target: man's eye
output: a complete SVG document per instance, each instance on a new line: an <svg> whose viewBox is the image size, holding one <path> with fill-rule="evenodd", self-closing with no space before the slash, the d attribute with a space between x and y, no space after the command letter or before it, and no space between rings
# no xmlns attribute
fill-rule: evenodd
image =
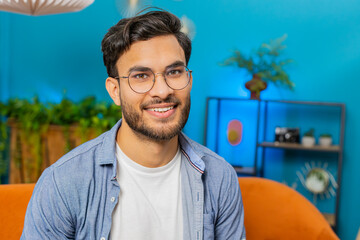
<svg viewBox="0 0 360 240"><path fill-rule="evenodd" d="M148 74L142 73L138 73L140 74L136 74L132 76L132 78L139 79L147 79L149 77Z"/></svg>
<svg viewBox="0 0 360 240"><path fill-rule="evenodd" d="M169 70L167 73L168 76L172 76L181 75L183 71L184 70L178 69L172 69L174 70Z"/></svg>

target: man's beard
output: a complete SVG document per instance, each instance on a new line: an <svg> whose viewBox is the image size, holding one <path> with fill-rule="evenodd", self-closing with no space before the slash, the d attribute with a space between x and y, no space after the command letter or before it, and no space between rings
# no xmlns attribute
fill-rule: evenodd
<svg viewBox="0 0 360 240"><path fill-rule="evenodd" d="M178 135L181 131L187 122L190 110L190 94L184 103L184 107L181 111L179 121L175 125L170 127L165 125L161 129L153 128L147 124L138 112L132 106L122 99L121 100L121 106L123 117L130 128L140 135L152 140L159 141L169 140ZM179 108L182 104L178 99L173 96L170 96L164 100L156 99L148 103L144 104L140 106L140 110L143 110L146 105L165 103L174 103L178 105L176 107L179 112ZM160 119L160 124L168 122L168 119Z"/></svg>

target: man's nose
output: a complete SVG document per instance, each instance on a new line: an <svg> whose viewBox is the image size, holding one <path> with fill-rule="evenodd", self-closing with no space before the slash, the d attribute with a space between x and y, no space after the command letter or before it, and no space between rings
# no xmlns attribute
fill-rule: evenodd
<svg viewBox="0 0 360 240"><path fill-rule="evenodd" d="M162 73L156 73L155 76L154 80L155 82L153 87L149 92L149 94L153 97L158 97L162 99L164 99L174 92L174 90L168 86L166 82L165 77Z"/></svg>

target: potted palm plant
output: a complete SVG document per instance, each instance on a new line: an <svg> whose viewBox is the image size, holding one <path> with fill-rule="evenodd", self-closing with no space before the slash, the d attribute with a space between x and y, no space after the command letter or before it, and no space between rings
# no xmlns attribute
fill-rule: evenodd
<svg viewBox="0 0 360 240"><path fill-rule="evenodd" d="M282 85L292 90L295 86L284 69L284 66L293 61L290 59L283 59L280 57L283 49L287 47L283 43L287 37L286 33L285 35L268 43L262 43L258 49L248 56L244 55L241 51L237 50L234 51L232 56L225 60L222 64L224 66L232 66L234 65L240 68L246 69L249 74L253 77L250 81L246 82L245 86L251 93L251 99L260 99L260 92L267 88L268 83L273 83L277 85Z"/></svg>

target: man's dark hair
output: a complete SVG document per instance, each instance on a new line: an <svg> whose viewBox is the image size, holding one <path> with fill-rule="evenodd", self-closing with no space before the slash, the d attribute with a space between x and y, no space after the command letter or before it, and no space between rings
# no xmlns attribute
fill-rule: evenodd
<svg viewBox="0 0 360 240"><path fill-rule="evenodd" d="M129 18L121 19L117 24L110 28L101 43L102 48L104 65L106 65L108 76L117 78L118 74L116 67L116 63L120 56L128 50L132 44L138 41L144 41L159 36L170 35L174 35L184 51L187 65L189 61L191 53L191 41L187 35L180 31L181 27L181 22L179 18L169 12L163 10L151 11L144 14Z"/></svg>

